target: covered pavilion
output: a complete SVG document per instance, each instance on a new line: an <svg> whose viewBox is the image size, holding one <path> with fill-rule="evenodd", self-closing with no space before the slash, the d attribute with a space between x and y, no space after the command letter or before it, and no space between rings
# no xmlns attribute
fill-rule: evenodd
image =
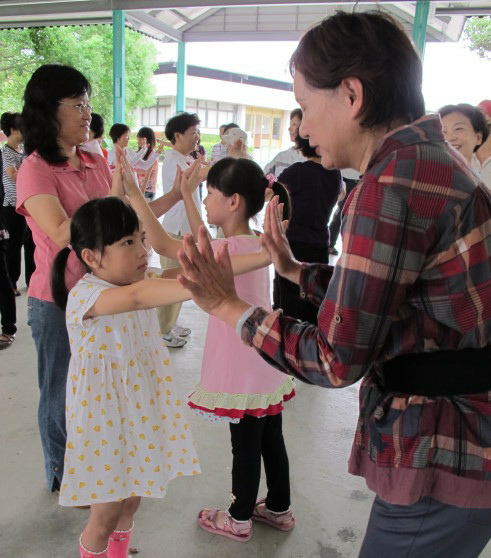
<svg viewBox="0 0 491 558"><path fill-rule="evenodd" d="M386 0L372 1L366 0L337 2L330 0L310 0L307 4L292 0L228 0L225 4L217 0L3 0L0 4L0 30L4 28L102 24L113 23L113 65L114 103L113 118L115 122L124 122L125 88L124 81L124 27L126 26L164 42L178 42L176 109L185 110L186 43L192 42L251 41L278 41L297 40L306 29L316 22L341 9L363 11L378 9L386 11L399 20L411 35L423 57L426 41L458 41L464 28L466 17L474 15L491 15L491 2L480 0L469 2L450 2L427 0L390 2Z"/></svg>
<svg viewBox="0 0 491 558"><path fill-rule="evenodd" d="M245 544L210 535L199 528L196 522L197 511L206 506L228 506L231 458L228 429L191 416L190 421L201 462L202 475L173 481L164 501L146 499L137 515L134 542L141 558L334 558L356 558L361 545L373 497L362 479L347 474L347 463L357 416L358 385L341 390L323 390L303 384L298 386L298 396L287 406L284 416L284 431L290 459L293 507L297 527L289 534L260 525L255 526L253 539ZM218 1L164 0L2 0L0 4L0 28L110 23L114 25L115 56L114 69L115 97L115 119L121 121L124 114L124 57L123 30L125 24L158 40L179 42L179 76L178 95L184 108L185 44L192 41L273 40L296 40L308 26L338 9L353 9L354 2L314 2L300 4L284 0L228 0L226 7ZM37 424L36 354L26 318L27 295L25 287L20 285L23 295L17 299L18 331L15 343L0 355L0 469L2 473L0 519L0 556L20 558L69 558L77 555L77 539L87 519L87 510L60 508L56 496L47 492L44 479L43 460ZM391 12L405 25L423 52L425 41L454 41L459 40L467 15L491 15L491 2L357 2L356 10L380 8ZM185 348L172 352L173 364L182 385L183 398L199 379L207 318L191 301L183 306L183 321L193 324L193 333ZM491 558L491 545L487 546L481 558Z"/></svg>

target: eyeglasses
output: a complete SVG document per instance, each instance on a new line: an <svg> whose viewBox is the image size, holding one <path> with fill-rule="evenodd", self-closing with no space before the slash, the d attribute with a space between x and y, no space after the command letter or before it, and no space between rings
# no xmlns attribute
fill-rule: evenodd
<svg viewBox="0 0 491 558"><path fill-rule="evenodd" d="M87 111L91 115L93 111L93 107L89 104L85 104L81 103L74 105L65 102L59 101L57 103L62 104L75 108L82 114Z"/></svg>

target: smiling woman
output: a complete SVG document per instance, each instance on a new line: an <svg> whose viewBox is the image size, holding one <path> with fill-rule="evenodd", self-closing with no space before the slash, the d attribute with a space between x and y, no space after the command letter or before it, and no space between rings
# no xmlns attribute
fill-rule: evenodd
<svg viewBox="0 0 491 558"><path fill-rule="evenodd" d="M38 379L40 390L38 417L49 491L58 490L62 478L66 437L65 422L65 390L70 351L64 313L54 305L50 287L50 273L53 261L59 249L69 243L69 228L72 215L84 202L110 194L111 176L105 160L99 155L85 152L79 146L88 140L92 108L89 103L91 88L86 78L74 68L60 65L45 65L37 69L26 86L22 119L25 150L28 156L19 170L17 181L17 211L26 216L36 247L35 255L36 269L29 284L28 319L38 356ZM68 260L65 278L69 289L83 275L83 269L73 254Z"/></svg>
<svg viewBox="0 0 491 558"><path fill-rule="evenodd" d="M454 148L458 150L470 164L472 161L472 156L487 139L489 134L489 129L484 114L478 108L468 104L464 103L456 105L447 105L438 110L442 121L443 131L445 138Z"/></svg>

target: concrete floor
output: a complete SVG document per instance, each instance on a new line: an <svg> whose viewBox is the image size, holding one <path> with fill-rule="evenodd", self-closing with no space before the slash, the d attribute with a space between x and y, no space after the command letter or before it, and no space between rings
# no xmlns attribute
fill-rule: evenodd
<svg viewBox="0 0 491 558"><path fill-rule="evenodd" d="M296 398L285 406L284 431L290 459L293 509L297 525L291 533L283 533L261 524L254 526L254 537L246 544L211 535L199 528L196 522L197 511L206 506L227 506L229 501L231 457L227 425L213 425L195 416L190 416L190 423L195 438L203 472L200 476L173 480L165 500L144 500L137 515L133 542L142 558L217 558L221 557L248 558L355 558L358 554L373 498L363 480L347 475L347 463L357 415L357 385L335 392L300 384ZM23 288L21 297L17 298L19 332L13 345L0 353L0 468L2 475L0 518L0 558L74 558L78 556L77 541L88 517L88 511L59 507L56 496L46 491L41 450L36 417L38 396L35 349L26 320L26 292ZM175 370L184 394L189 392L199 377L207 317L191 302L184 304L180 322L194 329L184 349L171 350ZM481 556L491 558L491 545ZM263 479L260 494L264 492Z"/></svg>

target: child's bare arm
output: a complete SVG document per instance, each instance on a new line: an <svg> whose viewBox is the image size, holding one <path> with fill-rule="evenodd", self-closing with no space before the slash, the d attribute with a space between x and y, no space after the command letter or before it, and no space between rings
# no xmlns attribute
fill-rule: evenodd
<svg viewBox="0 0 491 558"><path fill-rule="evenodd" d="M199 159L188 169L182 173L180 180L180 189L188 218L194 238L197 239L199 227L204 224L202 218L194 201L192 195L198 186L201 179L201 167Z"/></svg>
<svg viewBox="0 0 491 558"><path fill-rule="evenodd" d="M233 275L238 275L252 271L266 266L271 264L271 259L269 254L263 247L260 252L258 252L229 256L232 264ZM182 267L173 267L162 272L162 278L176 278L182 271ZM204 225L199 229L198 234L208 235Z"/></svg>
<svg viewBox="0 0 491 558"><path fill-rule="evenodd" d="M181 247L181 242L170 237L163 228L147 203L135 180L133 172L125 157L121 156L121 167L122 179L125 192L132 206L142 220L144 225L150 242L153 248L158 253L173 258L177 258L177 252Z"/></svg>
<svg viewBox="0 0 491 558"><path fill-rule="evenodd" d="M98 316L114 314L163 306L177 302L181 302L190 299L190 293L179 284L177 280L171 279L145 279L126 286L109 288L101 293L95 303L88 311L85 315L83 319L92 318Z"/></svg>

